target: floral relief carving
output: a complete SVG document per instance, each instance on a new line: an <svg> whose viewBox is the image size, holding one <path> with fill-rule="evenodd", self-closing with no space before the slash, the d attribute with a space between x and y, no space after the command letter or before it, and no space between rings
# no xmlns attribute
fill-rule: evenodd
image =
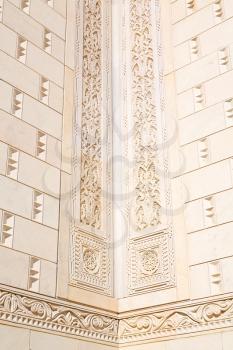
<svg viewBox="0 0 233 350"><path fill-rule="evenodd" d="M155 76L153 39L151 12L151 0L130 0L130 26L132 39L131 54L132 86L132 111L134 126L134 143L135 181L135 204L134 209L136 220L135 225L137 231L141 231L147 228L154 227L160 224L160 201L159 182L156 145L156 131L157 133L155 96L154 92L155 86Z"/></svg>
<svg viewBox="0 0 233 350"><path fill-rule="evenodd" d="M81 170L80 193L80 221L84 224L99 229L101 228L101 209L102 211L101 195L102 189L101 185L102 179L101 175L102 169L101 144L101 136L102 122L101 118L102 100L102 34L102 0L84 0L84 17L83 40L83 59L82 82L83 86L82 91L82 112L81 135Z"/></svg>
<svg viewBox="0 0 233 350"><path fill-rule="evenodd" d="M76 48L76 67L75 71L76 77L75 105L76 109L73 124L73 150L71 208L72 214L70 222L70 234L71 238L70 253L70 268L69 272L70 284L104 294L110 295L112 291L111 279L112 253L108 248L111 238L111 231L109 227L111 223L111 200L104 196L111 188L111 147L111 101L110 37L110 23L111 5L109 0L76 0L76 23L77 27Z"/></svg>
<svg viewBox="0 0 233 350"><path fill-rule="evenodd" d="M49 331L54 331L69 335L80 337L85 337L117 344L130 343L136 342L141 340L152 339L157 340L163 338L196 332L225 328L233 326L233 298L221 298L210 301L204 301L193 304L189 302L181 304L174 304L169 306L167 310L147 313L126 318L122 318L121 315L108 316L98 311L94 312L82 307L66 304L54 299L44 300L39 299L31 295L24 295L0 288L0 320L10 323L42 329Z"/></svg>
<svg viewBox="0 0 233 350"><path fill-rule="evenodd" d="M71 284L81 286L82 288L95 290L99 293L104 294L111 294L111 276L110 272L111 268L110 260L107 246L107 242L102 238L77 230L73 235L73 241L72 241L74 265L73 272L71 276Z"/></svg>
<svg viewBox="0 0 233 350"><path fill-rule="evenodd" d="M134 340L157 338L194 332L198 331L218 328L220 325L226 327L233 324L233 299L228 299L226 300L222 300L211 302L211 301L196 305L191 305L184 307L171 307L169 311L163 311L134 317L126 319L120 321L119 330L119 341L123 343Z"/></svg>
<svg viewBox="0 0 233 350"><path fill-rule="evenodd" d="M168 231L158 233L145 236L139 238L131 239L129 243L129 293L132 294L146 292L151 290L155 290L173 286L174 284L173 258L172 251L172 234Z"/></svg>
<svg viewBox="0 0 233 350"><path fill-rule="evenodd" d="M140 254L141 271L145 274L147 275L151 275L157 271L159 264L158 254L156 250L157 249L153 249L149 248L144 251L141 251Z"/></svg>
<svg viewBox="0 0 233 350"><path fill-rule="evenodd" d="M0 319L11 322L37 327L69 334L91 338L107 340L113 342L117 340L118 325L118 321L113 318L95 313L86 312L70 307L61 304L44 301L37 299L23 296L6 291L0 290Z"/></svg>
<svg viewBox="0 0 233 350"><path fill-rule="evenodd" d="M83 250L83 264L86 271L91 274L96 274L98 271L100 267L100 252L90 248L86 247L84 247Z"/></svg>

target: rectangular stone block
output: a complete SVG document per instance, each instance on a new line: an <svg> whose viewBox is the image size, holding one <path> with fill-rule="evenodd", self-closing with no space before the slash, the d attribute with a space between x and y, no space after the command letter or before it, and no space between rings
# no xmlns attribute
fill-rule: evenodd
<svg viewBox="0 0 233 350"><path fill-rule="evenodd" d="M73 105L74 97L74 72L70 69L66 67L65 70L65 80L64 101L63 124L62 147L62 167L64 171L71 172L72 150L72 131L73 123L74 103Z"/></svg>
<svg viewBox="0 0 233 350"><path fill-rule="evenodd" d="M221 23L221 25L215 26L207 31L201 34L199 39L202 53L202 55L208 55L208 54L216 51L221 48L228 46L232 43L233 31L233 18L230 18L230 19Z"/></svg>
<svg viewBox="0 0 233 350"><path fill-rule="evenodd" d="M39 0L35 0L31 2L30 13L30 15L37 21L50 30L62 38L65 39L65 28L66 22L64 18L60 14L55 11L49 6L46 3Z"/></svg>
<svg viewBox="0 0 233 350"><path fill-rule="evenodd" d="M177 92L180 93L185 90L187 90L201 84L202 83L219 75L219 71L218 58L218 53L213 53L213 54L198 60L180 69L176 72L176 76Z"/></svg>
<svg viewBox="0 0 233 350"><path fill-rule="evenodd" d="M171 340L166 343L166 350L188 350L186 349L193 350L203 350L203 345L204 343L205 350L220 350L222 345L221 339L221 335L220 333L218 334L210 334L198 336L183 338L184 339Z"/></svg>
<svg viewBox="0 0 233 350"><path fill-rule="evenodd" d="M187 190L187 201L189 201L210 195L211 194L226 190L232 187L232 172L231 165L229 161L223 161L218 163L199 169L194 172L183 175L182 180Z"/></svg>
<svg viewBox="0 0 233 350"><path fill-rule="evenodd" d="M233 128L228 128L226 129L221 131L210 136L209 139L211 157L211 161L214 162L220 161L220 160L232 157L233 155Z"/></svg>
<svg viewBox="0 0 233 350"><path fill-rule="evenodd" d="M174 48L174 65L175 69L178 69L190 63L191 61L191 57L189 41L187 41L175 47Z"/></svg>
<svg viewBox="0 0 233 350"><path fill-rule="evenodd" d="M232 70L230 71L225 73L205 83L206 101L206 105L209 106L225 100L229 99L233 97L233 94L232 89L229 89L229 86L231 86L233 77L233 72Z"/></svg>
<svg viewBox="0 0 233 350"><path fill-rule="evenodd" d="M199 168L200 164L198 154L198 146L196 142L192 142L192 143L184 145L181 149L182 159L181 172L183 172L183 173L192 171L198 168Z"/></svg>
<svg viewBox="0 0 233 350"><path fill-rule="evenodd" d="M1 283L10 286L23 289L27 289L28 273L28 266L29 260L27 255L21 253L5 247L0 246L0 277ZM2 342L1 345L2 347Z"/></svg>
<svg viewBox="0 0 233 350"><path fill-rule="evenodd" d="M61 114L50 108L46 105L37 101L29 96L25 95L24 98L24 106L23 110L22 119L40 130L44 131L46 133L59 139L61 139L62 129L62 118Z"/></svg>
<svg viewBox="0 0 233 350"><path fill-rule="evenodd" d="M222 334L222 338L223 350L232 350L233 338L233 331L229 331L227 332L223 332Z"/></svg>
<svg viewBox="0 0 233 350"><path fill-rule="evenodd" d="M223 282L223 287L224 293L231 293L233 289L233 276L232 271L233 257L231 257L221 260L221 267Z"/></svg>
<svg viewBox="0 0 233 350"><path fill-rule="evenodd" d="M173 23L175 23L181 20L185 17L187 13L185 0L178 0L171 4L172 22Z"/></svg>
<svg viewBox="0 0 233 350"><path fill-rule="evenodd" d="M188 247L190 255L190 265L194 265L205 262L219 259L232 256L233 254L233 237L232 233L233 227L233 222L216 227L212 227L202 231L194 233L188 236Z"/></svg>
<svg viewBox="0 0 233 350"><path fill-rule="evenodd" d="M192 14L192 16L189 16L185 18L181 21L174 24L173 39L174 45L178 45L180 43L192 38L200 33L205 31L212 27L214 24L214 19L211 6L208 6Z"/></svg>
<svg viewBox="0 0 233 350"><path fill-rule="evenodd" d="M32 202L32 189L18 182L4 176L0 176L0 194L1 192L0 201L0 208L18 215L22 216L29 219L31 218ZM23 206L22 204L23 201Z"/></svg>
<svg viewBox="0 0 233 350"><path fill-rule="evenodd" d="M203 205L201 200L197 200L186 204L185 207L184 213L185 217L185 222L186 232L192 232L200 230L204 228L204 222L203 209Z"/></svg>
<svg viewBox="0 0 233 350"><path fill-rule="evenodd" d="M177 100L178 118L180 119L192 114L193 113L195 112L194 100L193 93L192 89L191 89L177 95Z"/></svg>
<svg viewBox="0 0 233 350"><path fill-rule="evenodd" d="M11 350L15 349L20 350L29 350L29 342L30 330L11 326L7 326L2 324L1 326L0 324L0 332L1 344L2 350Z"/></svg>
<svg viewBox="0 0 233 350"><path fill-rule="evenodd" d="M31 349L34 350L42 350L40 349L47 350L55 349L58 350L77 350L78 348L78 340L60 336L52 334L48 334L43 332L38 332L32 331L31 334L30 341Z"/></svg>
<svg viewBox="0 0 233 350"><path fill-rule="evenodd" d="M0 51L0 73L1 79L5 81L14 86L20 90L27 93L32 96L36 98L38 97L39 89L39 75L21 63L12 58L8 55Z"/></svg>
<svg viewBox="0 0 233 350"><path fill-rule="evenodd" d="M233 9L231 0L224 0L223 6L224 12L224 18L227 19L232 17L233 15Z"/></svg>
<svg viewBox="0 0 233 350"><path fill-rule="evenodd" d="M232 221L233 221L233 214L232 210L233 204L233 191L231 188L230 190L218 193L214 196L215 205L216 219L218 223L219 224L226 223Z"/></svg>
<svg viewBox="0 0 233 350"><path fill-rule="evenodd" d="M0 50L4 51L4 52L13 57L15 57L17 44L17 37L16 33L11 30L1 23L0 24L0 38L1 36L0 45Z"/></svg>
<svg viewBox="0 0 233 350"><path fill-rule="evenodd" d="M0 111L0 122L1 126L0 131L0 140L18 149L26 152L33 155L35 154L36 142L36 129L28 124L23 122L19 119L8 114L3 111Z"/></svg>
<svg viewBox="0 0 233 350"><path fill-rule="evenodd" d="M59 208L59 200L53 197L46 195L44 195L44 205L43 220L43 224L49 226L53 228L58 229Z"/></svg>
<svg viewBox="0 0 233 350"><path fill-rule="evenodd" d="M65 41L63 40L59 37L54 34L52 34L52 50L51 54L55 57L60 61L63 63L64 63L65 55Z"/></svg>
<svg viewBox="0 0 233 350"><path fill-rule="evenodd" d="M55 296L56 284L57 265L48 261L43 260L41 261L40 280L40 293L54 297Z"/></svg>
<svg viewBox="0 0 233 350"><path fill-rule="evenodd" d="M12 107L12 90L13 90L12 86L1 80L0 81L0 108L9 113L11 113Z"/></svg>
<svg viewBox="0 0 233 350"><path fill-rule="evenodd" d="M193 299L206 297L211 295L210 287L209 282L209 275L208 264L203 264L199 265L193 266L190 269L190 286L191 298Z"/></svg>
<svg viewBox="0 0 233 350"><path fill-rule="evenodd" d="M47 136L47 148L46 157L46 161L52 165L59 168L61 167L61 152L62 154L61 146L61 142L55 138L48 135Z"/></svg>
<svg viewBox="0 0 233 350"><path fill-rule="evenodd" d="M75 65L75 54L74 49L75 51L75 27L76 23L75 18L75 5L74 1L70 0L67 0L67 20L66 37L66 41L65 60L65 64L72 69L74 69Z"/></svg>
<svg viewBox="0 0 233 350"><path fill-rule="evenodd" d="M53 5L54 10L55 10L63 16L66 17L66 12L67 0L54 0L54 7Z"/></svg>
<svg viewBox="0 0 233 350"><path fill-rule="evenodd" d="M58 232L55 230L32 221L16 216L15 217L14 237L13 246L14 249L28 254L34 256L54 262L56 262L57 258L57 248Z"/></svg>
<svg viewBox="0 0 233 350"><path fill-rule="evenodd" d="M22 152L20 155L19 165L18 180L23 183L44 193L57 197L59 196L60 186L60 171L56 168L36 158L30 156Z"/></svg>
<svg viewBox="0 0 233 350"><path fill-rule="evenodd" d="M42 25L41 25L30 16L29 16L21 10L17 8L6 0L4 2L4 8L3 23L26 39L34 43L40 47L43 47L43 41L44 29Z"/></svg>
<svg viewBox="0 0 233 350"><path fill-rule="evenodd" d="M179 127L180 141L182 145L202 138L216 132L225 129L225 118L222 104L218 104L216 105L200 111L183 119L179 121Z"/></svg>
<svg viewBox="0 0 233 350"><path fill-rule="evenodd" d="M63 109L63 89L61 88L57 85L51 82L50 81L49 99L49 106L51 107L60 113L62 113Z"/></svg>
<svg viewBox="0 0 233 350"><path fill-rule="evenodd" d="M64 68L63 64L54 59L51 55L48 54L44 51L35 46L29 42L28 41L27 52L27 65L41 75L57 84L62 87L63 85L64 72Z"/></svg>
<svg viewBox="0 0 233 350"><path fill-rule="evenodd" d="M4 175L6 174L7 164L8 150L8 146L4 143L0 142L0 174Z"/></svg>

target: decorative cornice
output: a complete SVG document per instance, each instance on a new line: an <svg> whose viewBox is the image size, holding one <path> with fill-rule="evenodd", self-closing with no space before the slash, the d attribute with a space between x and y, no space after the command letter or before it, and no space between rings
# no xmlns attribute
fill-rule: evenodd
<svg viewBox="0 0 233 350"><path fill-rule="evenodd" d="M233 326L233 298L228 299L222 299L210 301L206 301L201 303L183 306L170 305L170 310L141 315L120 320L119 327L118 340L120 343L131 342L175 336L189 333L198 332Z"/></svg>
<svg viewBox="0 0 233 350"><path fill-rule="evenodd" d="M59 332L64 334L92 339L96 341L107 342L116 344L131 343L153 339L155 341L162 338L229 327L233 327L233 295L226 297L221 297L210 300L199 301L195 303L191 302L171 304L167 310L145 312L143 315L138 313L132 317L126 317L116 314L112 316L99 311L88 308L65 303L56 299L46 299L42 300L41 297L30 294L25 295L15 290L12 291L0 288L0 322L14 323L23 326L34 327L43 329L53 332Z"/></svg>
<svg viewBox="0 0 233 350"><path fill-rule="evenodd" d="M43 301L38 298L22 295L18 293L4 290L0 290L0 320L11 322L26 326L35 327L71 335L91 338L97 340L112 342L117 342L118 338L118 328L119 322L114 318L96 313L82 311L73 307L66 306L57 300L53 302Z"/></svg>

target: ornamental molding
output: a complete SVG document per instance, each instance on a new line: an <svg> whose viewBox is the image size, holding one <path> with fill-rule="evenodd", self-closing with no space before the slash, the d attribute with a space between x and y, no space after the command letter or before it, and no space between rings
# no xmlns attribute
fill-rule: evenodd
<svg viewBox="0 0 233 350"><path fill-rule="evenodd" d="M128 270L129 278L129 293L134 294L145 293L150 291L159 290L175 286L174 262L173 249L172 228L141 237L134 238L129 241L129 272Z"/></svg>
<svg viewBox="0 0 233 350"><path fill-rule="evenodd" d="M78 308L73 305L68 305L55 299L42 299L37 294L36 298L34 295L22 294L16 291L12 291L0 289L0 320L4 322L8 322L25 326L34 327L54 332L59 332L65 335L69 335L116 343L118 338L118 327L119 323L117 319L104 314L98 313L86 308L86 312L83 308Z"/></svg>
<svg viewBox="0 0 233 350"><path fill-rule="evenodd" d="M65 336L81 337L97 341L118 344L133 343L147 340L156 341L162 338L173 337L192 333L212 330L233 327L233 294L224 297L217 297L196 302L185 302L172 304L164 310L161 308L147 312L132 312L133 316L129 317L122 314L109 313L85 306L62 302L56 299L44 297L30 293L23 293L16 290L11 290L1 287L0 290L0 322L5 323L16 324L20 326L61 333Z"/></svg>

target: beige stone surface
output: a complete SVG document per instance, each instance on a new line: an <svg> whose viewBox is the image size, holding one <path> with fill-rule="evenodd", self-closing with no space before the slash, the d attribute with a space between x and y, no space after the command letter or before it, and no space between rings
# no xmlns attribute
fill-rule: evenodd
<svg viewBox="0 0 233 350"><path fill-rule="evenodd" d="M65 37L65 26L66 22L64 18L53 10L53 9L44 2L43 2L39 0L33 0L30 9L30 14L33 18L44 26L46 27L59 36L64 39Z"/></svg>
<svg viewBox="0 0 233 350"><path fill-rule="evenodd" d="M5 2L4 0L4 10L3 23L20 35L33 43L34 43L40 47L42 47L43 43L43 26L41 25L30 16L29 16L22 11L6 0Z"/></svg>
<svg viewBox="0 0 233 350"><path fill-rule="evenodd" d="M48 54L42 50L30 43L28 43L27 54L27 65L41 75L61 86L62 88L63 84L64 67L61 63L54 59Z"/></svg>
<svg viewBox="0 0 233 350"><path fill-rule="evenodd" d="M24 254L2 246L0 246L0 277L1 283L10 286L23 289L27 289L28 279L28 268L29 260L28 256Z"/></svg>
<svg viewBox="0 0 233 350"><path fill-rule="evenodd" d="M232 243L233 241L233 237L231 233L233 225L232 222L219 226L221 227L213 227L196 233L189 236L188 240L189 246L189 256L191 265L213 260L219 259L224 257L228 257L233 255L233 247Z"/></svg>
<svg viewBox="0 0 233 350"><path fill-rule="evenodd" d="M13 248L17 250L28 254L34 256L56 262L57 258L57 237L58 235L56 230L44 226L38 223L15 216L15 220L14 235L14 239Z"/></svg>
<svg viewBox="0 0 233 350"><path fill-rule="evenodd" d="M160 0L160 11L156 1L151 1L151 18L143 10L147 1L136 2L139 9L137 16L132 16L130 1L102 1L99 15L92 16L91 11L98 13L96 1L84 2L90 9L84 13L79 3L73 0L4 0L0 5L0 286L14 292L4 305L14 314L16 293L38 300L31 309L32 313L41 311L42 306L56 301L61 307L60 321L67 325L55 330L55 325L39 324L14 316L12 324L0 325L0 350L109 350L115 348L138 350L232 350L233 332L222 327L232 327L230 311L225 309L224 297L231 303L233 288L232 266L233 262L233 100L232 84L233 78L233 0ZM133 278L129 248L140 239L142 243L139 250L137 278L151 282L163 263L171 259L170 273L175 278L169 287L160 284L148 286L141 285L136 293L128 289ZM93 316L92 312L103 313L103 309L116 317L142 316L149 312L144 318L134 318L129 343L121 346L112 345L104 332L112 333L111 327L106 331L107 318ZM168 311L173 315L169 320L177 329L152 336L147 327L155 310L163 314ZM185 312L178 313L181 304L193 309L184 320L188 323L189 315L196 318L196 311L190 306L200 302L201 297L208 307L199 309L200 324L190 329L179 323ZM141 230L129 227L133 219L143 222L140 212L134 211L130 190L139 179L142 190L136 202L146 209L144 213L145 227ZM87 329L81 333L69 332L73 314L63 310L72 306L80 317L80 310L86 310L87 318L81 322ZM149 211L151 190L155 190L162 205L161 224L147 225L156 210ZM19 152L17 177L13 179L6 175L10 160L8 156L9 147L13 147ZM173 237L168 244L168 254L159 255L165 247L161 242L149 245L151 237L155 238L166 231ZM41 214L39 221L33 220L34 190L43 193L43 201L36 204ZM86 155L88 165L84 172L77 159L75 172L72 162L75 147L77 157ZM18 36L26 39L25 62L19 60ZM98 283L102 279L109 279L113 293L105 296ZM139 177L135 176L137 169L127 172L126 164L131 166L135 154L142 170ZM80 170L83 175L82 197L86 200L81 212L79 195ZM88 223L100 207L100 228ZM83 127L82 132L73 129L74 113ZM12 237L10 247L6 247L3 237L9 230ZM46 49L45 33L51 33L51 50ZM71 254L80 245L79 257L71 261ZM98 186L101 187L97 208L93 209ZM42 79L48 79L49 90L42 90ZM93 149L101 160L100 164L93 163ZM82 233L86 240L80 243L74 236ZM141 53L139 65L135 61L135 50ZM209 297L222 301L208 306ZM15 89L19 89L21 101L15 100ZM6 225L6 211L14 216ZM134 124L136 116L141 124L137 131ZM127 242L118 243L118 232ZM155 123L153 129L147 118L148 114ZM43 149L43 159L39 159L38 148ZM42 133L42 143L38 144L38 133ZM0 318L4 317L0 297ZM89 220L80 222L84 212ZM229 56L219 55L223 48ZM226 315L228 323L218 320ZM154 158L151 168L145 165ZM78 183L78 188L71 188L73 182ZM147 90L145 102L140 100ZM144 23L134 28L142 18ZM83 63L83 48L87 53ZM106 249L110 252L108 257L103 253ZM148 151L153 143L152 156ZM94 333L96 326L101 335ZM131 218L131 207L135 217ZM207 312L203 321L203 310ZM145 73L149 66L150 75ZM210 314L209 323L204 325Z"/></svg>
<svg viewBox="0 0 233 350"><path fill-rule="evenodd" d="M0 176L0 190L1 194L0 199L0 208L22 216L26 218L31 218L32 198L32 190L31 188L19 183L16 181L11 179L4 176ZM23 200L24 205L21 204Z"/></svg>
<svg viewBox="0 0 233 350"><path fill-rule="evenodd" d="M46 105L34 99L29 96L25 95L24 101L24 105L22 119L41 130L59 139L61 138L62 129L62 116L57 112ZM39 94L39 89L38 92Z"/></svg>
<svg viewBox="0 0 233 350"><path fill-rule="evenodd" d="M31 334L30 338L30 342L31 350L41 350L42 347L45 350L51 350L51 348L59 350L65 350L63 349L70 350L78 350L78 341L73 339L71 339L56 335L46 334L45 333L32 331Z"/></svg>
<svg viewBox="0 0 233 350"><path fill-rule="evenodd" d="M19 119L12 116L1 110L0 111L0 120L1 124L0 135L0 139L7 144L11 145L11 146L28 153L34 156L36 145L36 130L30 125L19 120Z"/></svg>
<svg viewBox="0 0 233 350"><path fill-rule="evenodd" d="M40 293L54 297L55 297L56 287L57 267L57 265L48 261L43 260L41 261L40 280Z"/></svg>
<svg viewBox="0 0 233 350"><path fill-rule="evenodd" d="M32 96L36 98L38 96L39 88L39 75L21 63L10 57L6 54L0 51L0 74L1 78L17 88L22 91L27 93Z"/></svg>
<svg viewBox="0 0 233 350"><path fill-rule="evenodd" d="M2 350L11 350L15 349L20 350L29 350L29 343L30 331L26 329L22 329L14 327L12 327L4 325L0 325L0 330L1 346Z"/></svg>

